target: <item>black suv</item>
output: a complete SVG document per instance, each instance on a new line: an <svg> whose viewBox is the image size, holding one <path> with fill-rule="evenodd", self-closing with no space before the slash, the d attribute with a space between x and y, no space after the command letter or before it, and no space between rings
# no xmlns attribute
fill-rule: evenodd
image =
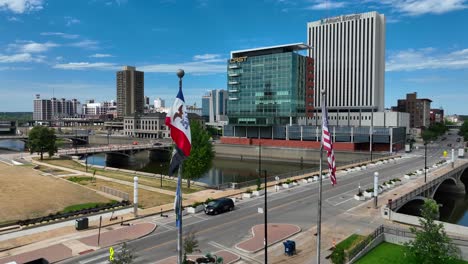
<svg viewBox="0 0 468 264"><path fill-rule="evenodd" d="M232 199L228 198L220 198L209 202L205 207L205 213L208 214L214 214L214 215L228 211L232 211L234 208L234 203Z"/></svg>

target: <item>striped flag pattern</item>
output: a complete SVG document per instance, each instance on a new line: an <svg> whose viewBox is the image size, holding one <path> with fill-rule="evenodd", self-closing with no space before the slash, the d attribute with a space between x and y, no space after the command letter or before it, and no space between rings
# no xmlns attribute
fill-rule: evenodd
<svg viewBox="0 0 468 264"><path fill-rule="evenodd" d="M326 107L326 102L325 98L323 98L322 109L322 143L323 149L327 151L327 158L329 170L329 174L332 185L333 185L337 184L336 175L336 168L335 159L332 141L330 132L328 126L328 115Z"/></svg>

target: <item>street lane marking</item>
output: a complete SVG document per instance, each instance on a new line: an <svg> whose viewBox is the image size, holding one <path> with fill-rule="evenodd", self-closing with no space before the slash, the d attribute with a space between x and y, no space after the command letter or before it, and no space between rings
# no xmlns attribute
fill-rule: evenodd
<svg viewBox="0 0 468 264"><path fill-rule="evenodd" d="M208 244L226 251L235 252L233 253L240 256L240 257L250 261L250 263L253 262L261 264L262 262L255 259L246 255L247 254L242 253L237 250L234 250L218 243L213 241L209 241Z"/></svg>

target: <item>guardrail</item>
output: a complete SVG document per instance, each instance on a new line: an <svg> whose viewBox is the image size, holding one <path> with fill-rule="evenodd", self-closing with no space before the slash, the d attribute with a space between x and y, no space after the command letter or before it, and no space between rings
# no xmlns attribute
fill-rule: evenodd
<svg viewBox="0 0 468 264"><path fill-rule="evenodd" d="M152 144L145 144L143 145L129 145L109 146L103 147L81 148L77 148L64 150L60 150L56 153L58 154L65 155L73 155L88 154L108 152L128 151L131 150L142 150L162 148L166 148L172 146L169 144L154 145Z"/></svg>
<svg viewBox="0 0 468 264"><path fill-rule="evenodd" d="M452 176L455 170L462 170L463 168L468 166L467 164L465 164L454 168L453 170L439 176L440 177L430 179L427 183L401 196L394 200L393 199L389 209L394 210L405 204L410 201L416 196L423 194L427 191L430 190L438 185L446 179Z"/></svg>

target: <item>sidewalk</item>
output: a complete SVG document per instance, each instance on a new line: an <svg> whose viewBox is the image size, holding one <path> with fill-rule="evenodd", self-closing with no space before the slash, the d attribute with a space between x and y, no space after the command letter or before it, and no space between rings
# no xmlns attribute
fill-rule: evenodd
<svg viewBox="0 0 468 264"><path fill-rule="evenodd" d="M73 226L69 226L56 229L50 229L42 232L0 242L0 249L19 247L8 251L0 252L0 258L17 253L24 253L25 249L32 250L39 250L36 245L49 246L55 246L52 251L63 252L59 254L65 254L62 247L56 245L63 245L68 248L74 248L73 254L83 249L95 249L91 241L95 241L96 229L85 232L79 232L75 231ZM314 263L306 261L315 255L315 246L311 246L315 241L314 230L307 230L292 236L297 240L297 251L303 253L290 257L286 257L282 254L284 251L282 242L270 247L278 249L270 252L273 263L287 263L288 260L295 258L303 259L305 262L297 262L300 263ZM331 246L333 240L339 241L349 235L350 230L358 230L363 233L373 230L369 225L367 216L359 219L357 224L350 220L355 218L348 216L343 217L343 223L347 223L345 228L330 226L330 223L326 223L322 226L323 234L322 251ZM239 197L247 188L242 189L216 190L209 189L193 193L184 195L183 205L187 206L195 202L204 202L207 198L234 197ZM173 210L173 203L146 209L138 210L140 217L143 217ZM80 171L35 161L34 162L38 164L67 171L81 175L86 175L90 176L93 174ZM101 234L102 243L108 244L135 238L129 237L120 237L121 240L110 238L105 238L104 234ZM107 218L103 220L103 226L115 225L117 221L111 221ZM135 219L132 213L122 215L124 221ZM96 174L96 176L103 179L121 183L121 181ZM99 221L90 221L90 228L97 228ZM174 196L173 192L156 188L145 186L152 191L154 190L169 192ZM339 168L339 170L349 167L355 166L355 164L350 164ZM295 177L293 178L303 178L315 174L311 173L306 175ZM261 237L261 245L263 249L263 235L259 234L256 238ZM268 186L274 186L276 182L270 182ZM271 235L268 241L272 241L275 235ZM123 184L133 185L129 181ZM29 245L25 247L20 247L24 245ZM19 251L21 248L23 252Z"/></svg>
<svg viewBox="0 0 468 264"><path fill-rule="evenodd" d="M0 259L0 263L7 263L11 261L22 263L34 260L41 257L45 258L51 263L63 260L87 252L93 251L102 247L107 247L124 241L136 239L147 235L154 231L156 225L152 223L140 223L126 227L122 227L108 231L101 231L100 244L97 244L97 234L89 235L85 237L69 240L54 244L48 244L44 241L45 247L30 251L30 246L26 249L22 248L15 249L8 252L8 256ZM92 231L96 234L96 229Z"/></svg>

